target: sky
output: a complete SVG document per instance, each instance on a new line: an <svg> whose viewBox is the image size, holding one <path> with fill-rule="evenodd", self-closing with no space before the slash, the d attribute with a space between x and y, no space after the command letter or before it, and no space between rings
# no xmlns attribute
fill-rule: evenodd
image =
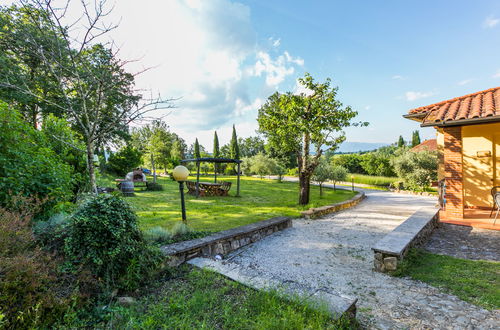
<svg viewBox="0 0 500 330"><path fill-rule="evenodd" d="M434 138L434 129L420 129L417 123L401 117L411 109L500 85L500 1L474 0L357 1L239 0L120 0L115 2L110 20L121 24L110 36L120 48L120 58L139 60L130 64L129 71L151 68L137 77L137 87L176 99L174 110L165 119L171 129L191 144L196 137L210 151L212 147L213 131L217 130L222 145L229 141L233 123L241 137L253 136L258 126L256 120L258 109L273 92L298 91L297 79L308 72L320 82L330 76L333 85L339 87L338 99L359 112L358 119L371 123L368 127L346 129L347 141L394 143L400 135L409 140L412 130L419 129L423 138Z"/></svg>

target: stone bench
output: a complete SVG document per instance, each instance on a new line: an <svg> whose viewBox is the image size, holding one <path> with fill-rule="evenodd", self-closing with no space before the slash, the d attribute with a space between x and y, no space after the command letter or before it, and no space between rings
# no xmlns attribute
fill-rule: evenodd
<svg viewBox="0 0 500 330"><path fill-rule="evenodd" d="M277 217L273 218L219 232L213 234L202 238L171 244L161 247L162 252L169 257L168 264L172 266L180 265L190 259L197 257L221 255L225 255L232 251L249 244L257 241L276 232L293 226L291 217Z"/></svg>
<svg viewBox="0 0 500 330"><path fill-rule="evenodd" d="M437 225L439 214L439 209L434 207L423 207L418 210L401 224L375 244L372 248L374 252L374 270L381 272L393 271L397 269L398 264L404 257L410 248L420 245L428 239L433 230Z"/></svg>

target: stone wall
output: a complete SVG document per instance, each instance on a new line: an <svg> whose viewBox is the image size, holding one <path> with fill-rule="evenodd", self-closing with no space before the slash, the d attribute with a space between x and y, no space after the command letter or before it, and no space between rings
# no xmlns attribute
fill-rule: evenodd
<svg viewBox="0 0 500 330"><path fill-rule="evenodd" d="M346 201L341 202L325 206L316 208L312 208L306 211L301 212L302 216L307 219L315 219L327 214L333 213L356 205L362 201L365 197L365 192L359 192L354 197Z"/></svg>
<svg viewBox="0 0 500 330"><path fill-rule="evenodd" d="M278 231L292 227L292 219L289 217L276 217L255 223L223 231L211 235L203 238L180 242L161 247L162 252L168 256L168 264L171 266L177 266L192 258L208 256L225 255L232 251L249 244L257 241Z"/></svg>
<svg viewBox="0 0 500 330"><path fill-rule="evenodd" d="M390 233L388 234L371 249L374 251L374 270L380 272L388 272L396 270L399 263L403 260L410 248L423 245L428 239L438 224L439 218L439 211L431 209L420 212L418 211Z"/></svg>

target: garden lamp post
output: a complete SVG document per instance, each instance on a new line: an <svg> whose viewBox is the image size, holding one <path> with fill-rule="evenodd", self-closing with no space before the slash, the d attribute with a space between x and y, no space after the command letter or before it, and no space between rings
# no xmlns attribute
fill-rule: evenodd
<svg viewBox="0 0 500 330"><path fill-rule="evenodd" d="M352 189L353 192L354 190L354 177L355 176L351 175Z"/></svg>
<svg viewBox="0 0 500 330"><path fill-rule="evenodd" d="M186 214L184 197L183 186L184 180L185 182L188 177L189 173L189 170L184 166L180 165L175 167L172 173L172 174L174 178L179 184L179 189L181 197L182 219L183 222L186 222Z"/></svg>

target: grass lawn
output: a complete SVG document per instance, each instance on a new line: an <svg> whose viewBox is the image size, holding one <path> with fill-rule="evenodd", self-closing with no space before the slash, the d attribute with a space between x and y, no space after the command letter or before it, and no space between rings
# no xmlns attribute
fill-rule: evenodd
<svg viewBox="0 0 500 330"><path fill-rule="evenodd" d="M185 194L188 225L197 231L220 231L244 225L276 216L299 216L300 212L309 208L326 205L342 201L353 197L355 193L345 190L340 190L323 189L323 198L319 198L319 188L311 185L311 203L306 207L298 206L298 183L285 182L279 183L275 180L262 179L250 177L241 177L241 197L235 197L236 189L236 177L220 177L220 181L231 181L232 185L229 197L202 197L198 198ZM147 191L137 187L135 196L127 198L139 217L139 225L143 229L159 226L169 229L180 220L180 201L178 183L166 178L161 177L157 181L164 186L164 191ZM99 185L114 186L113 178L103 175L99 180ZM212 177L203 178L199 181L213 181Z"/></svg>
<svg viewBox="0 0 500 330"><path fill-rule="evenodd" d="M408 276L416 280L420 280L436 287L440 287L464 300L488 309L496 309L500 308L500 262L468 260L429 253L418 249L411 251L407 258L403 263L401 269L394 274L400 276Z"/></svg>
<svg viewBox="0 0 500 330"><path fill-rule="evenodd" d="M392 183L400 180L399 178L395 177L374 176L353 173L348 175L348 180L351 180L351 176L354 176L354 183L365 184L374 186L378 186L387 187Z"/></svg>
<svg viewBox="0 0 500 330"><path fill-rule="evenodd" d="M294 329L357 329L357 323L344 319L336 321L332 320L330 314L325 310L312 310L306 302L295 299L285 300L273 292L257 291L241 285L213 272L195 269L185 266L177 270L180 274L176 274L173 279L160 283L150 288L151 294L145 294L133 307L113 307L108 323L108 327L119 329Z"/></svg>

